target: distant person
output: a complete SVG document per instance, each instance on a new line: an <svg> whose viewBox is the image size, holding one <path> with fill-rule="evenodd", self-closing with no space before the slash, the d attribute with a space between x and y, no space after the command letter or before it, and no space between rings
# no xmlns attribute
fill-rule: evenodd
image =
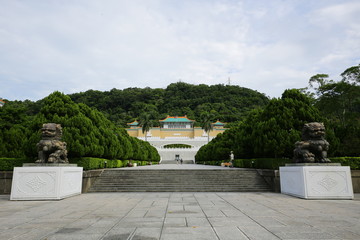
<svg viewBox="0 0 360 240"><path fill-rule="evenodd" d="M233 167L233 163L234 157L233 151L231 151L230 154L229 158L230 156L230 165L228 166Z"/></svg>
<svg viewBox="0 0 360 240"><path fill-rule="evenodd" d="M182 165L183 163L183 159L181 157L180 162Z"/></svg>

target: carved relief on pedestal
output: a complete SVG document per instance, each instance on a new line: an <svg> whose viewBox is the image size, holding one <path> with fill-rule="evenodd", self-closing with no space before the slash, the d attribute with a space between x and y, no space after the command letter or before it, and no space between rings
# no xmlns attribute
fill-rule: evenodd
<svg viewBox="0 0 360 240"><path fill-rule="evenodd" d="M310 178L311 186L311 191L319 193L329 194L330 193L336 194L341 193L348 191L348 187L347 187L345 179L346 179L346 174L343 172L333 172L329 171L323 172L318 172L314 171L309 174Z"/></svg>
<svg viewBox="0 0 360 240"><path fill-rule="evenodd" d="M47 173L36 173L38 174L29 173L23 172L25 173L21 173L21 176L18 181L16 187L18 191L28 195L47 194L45 195L52 194L53 194L55 190L55 177L56 173L51 172Z"/></svg>
<svg viewBox="0 0 360 240"><path fill-rule="evenodd" d="M337 184L338 186L338 182L334 179L332 178L328 175L327 174L324 178L319 181L318 180L318 185L322 186L322 187L328 191L331 191Z"/></svg>
<svg viewBox="0 0 360 240"><path fill-rule="evenodd" d="M34 192L39 192L37 191L46 185L46 183L47 182L43 181L38 175L34 177L30 180L26 182L26 185L30 187Z"/></svg>

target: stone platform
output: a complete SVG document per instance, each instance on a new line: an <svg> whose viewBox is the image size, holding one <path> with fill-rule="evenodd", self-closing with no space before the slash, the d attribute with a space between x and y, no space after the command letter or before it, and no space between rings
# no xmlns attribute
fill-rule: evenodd
<svg viewBox="0 0 360 240"><path fill-rule="evenodd" d="M76 195L81 193L83 168L75 165L66 165L62 164L52 165L27 164L22 167L15 167L14 170L10 200L57 200Z"/></svg>
<svg viewBox="0 0 360 240"><path fill-rule="evenodd" d="M347 166L341 166L338 164L333 164L288 164L284 167L280 167L280 176L281 192L285 194L307 199L353 199L354 196L353 191L350 168Z"/></svg>

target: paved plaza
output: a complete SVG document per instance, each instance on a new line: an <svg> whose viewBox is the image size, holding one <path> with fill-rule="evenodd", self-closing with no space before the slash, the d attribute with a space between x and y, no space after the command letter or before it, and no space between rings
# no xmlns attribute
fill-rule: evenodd
<svg viewBox="0 0 360 240"><path fill-rule="evenodd" d="M62 239L67 240L76 239L93 240L91 239L120 240L124 239L150 240L163 239L170 240L187 239L221 240L262 239L268 240L275 239L360 239L360 195L356 194L354 200L305 200L277 193L88 193L57 201L9 201L9 195L0 195L0 240L12 239L42 240Z"/></svg>

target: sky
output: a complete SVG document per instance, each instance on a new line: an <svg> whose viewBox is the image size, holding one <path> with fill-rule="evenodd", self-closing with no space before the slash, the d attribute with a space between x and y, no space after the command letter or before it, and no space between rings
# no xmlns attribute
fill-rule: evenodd
<svg viewBox="0 0 360 240"><path fill-rule="evenodd" d="M360 1L354 0L170 0L0 0L0 98L11 100L40 100L56 90L68 94L86 91L90 89L104 91L134 87L166 88L169 84L181 81L192 84L231 84L252 89L271 97L280 97L284 90L291 88L301 88L306 87L311 76L321 73L329 74L331 79L340 80L340 75L345 69L360 64Z"/></svg>

